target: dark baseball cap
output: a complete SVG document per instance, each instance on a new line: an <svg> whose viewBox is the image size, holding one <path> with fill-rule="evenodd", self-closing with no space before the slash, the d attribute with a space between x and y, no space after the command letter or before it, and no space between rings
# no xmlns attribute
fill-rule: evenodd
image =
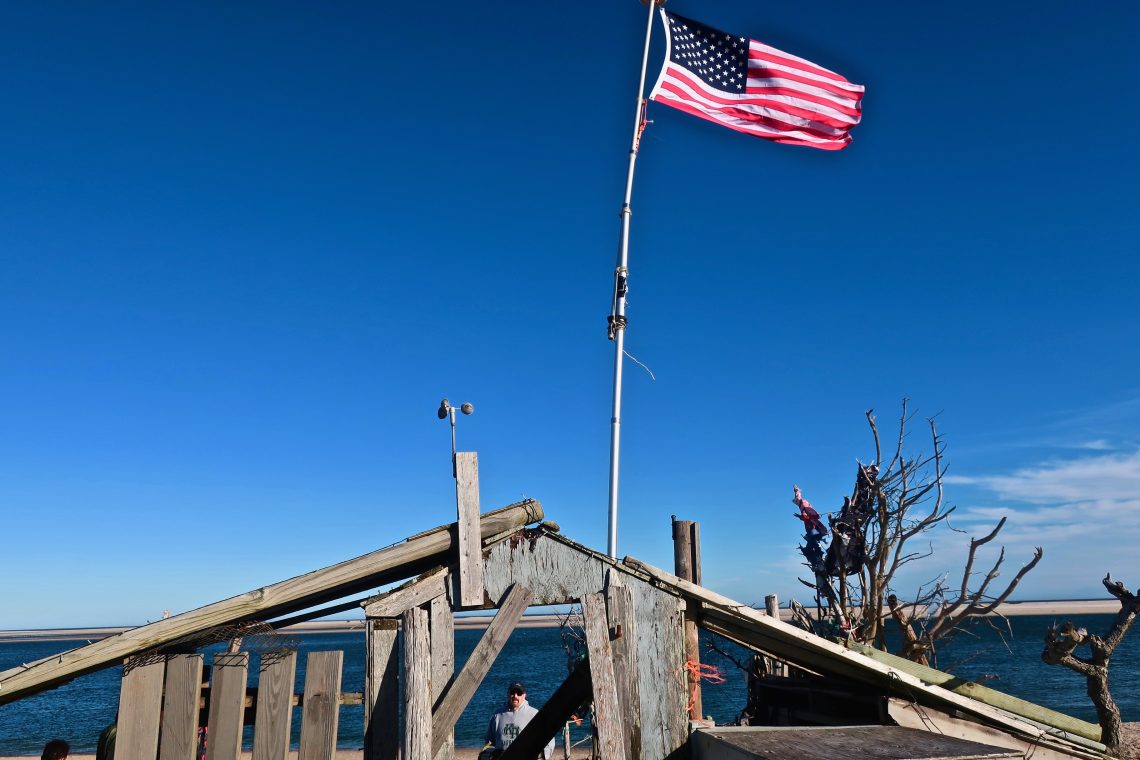
<svg viewBox="0 0 1140 760"><path fill-rule="evenodd" d="M508 688L508 693L513 693L526 694L526 690L524 686L521 682L513 682Z"/></svg>

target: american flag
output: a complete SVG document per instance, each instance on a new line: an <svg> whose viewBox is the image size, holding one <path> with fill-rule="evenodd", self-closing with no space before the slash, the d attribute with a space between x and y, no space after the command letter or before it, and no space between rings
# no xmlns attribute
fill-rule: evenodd
<svg viewBox="0 0 1140 760"><path fill-rule="evenodd" d="M649 98L730 128L780 143L803 145L829 150L841 150L851 142L850 129L860 122L863 86L851 83L841 75L749 38L730 35L695 21L661 10L666 32L667 53L665 63Z"/></svg>

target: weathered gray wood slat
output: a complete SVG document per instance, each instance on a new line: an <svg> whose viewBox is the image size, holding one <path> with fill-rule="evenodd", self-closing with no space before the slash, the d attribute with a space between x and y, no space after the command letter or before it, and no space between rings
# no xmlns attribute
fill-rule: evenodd
<svg viewBox="0 0 1140 760"><path fill-rule="evenodd" d="M203 656L199 654L181 654L167 657L162 708L159 757L163 760L194 760L197 748L198 728L203 671Z"/></svg>
<svg viewBox="0 0 1140 760"><path fill-rule="evenodd" d="M454 627L453 612L446 594L432 599L428 607L430 622L430 640L432 660L432 701L433 709L450 683L454 674L455 662ZM434 760L454 760L454 730L446 732L443 745L434 755Z"/></svg>
<svg viewBox="0 0 1140 760"><path fill-rule="evenodd" d="M343 651L316 651L308 653L305 670L305 681L302 711L302 721L298 760L332 760L335 755L339 716L343 655Z"/></svg>
<svg viewBox="0 0 1140 760"><path fill-rule="evenodd" d="M213 660L208 718L207 760L238 760L240 754L248 674L248 653L216 653ZM116 747L116 759L118 759L118 747Z"/></svg>
<svg viewBox="0 0 1140 760"><path fill-rule="evenodd" d="M559 687L498 760L533 760L542 750L552 737L556 735L578 707L591 698L591 685L589 665L588 661L583 660Z"/></svg>
<svg viewBox="0 0 1140 760"><path fill-rule="evenodd" d="M531 593L525 586L513 585L500 604L499 609L462 669L440 700L432 717L432 756L443 745L447 732L453 731L456 722L485 676L531 601Z"/></svg>
<svg viewBox="0 0 1140 760"><path fill-rule="evenodd" d="M637 628L632 591L627 587L618 584L619 573L611 571L605 594L610 630L618 635L611 642L614 672L623 731L628 760L638 760L642 757L641 722L641 704L637 655Z"/></svg>
<svg viewBox="0 0 1140 760"><path fill-rule="evenodd" d="M476 452L456 452L456 484L458 519L460 607L478 607L484 604L484 580L480 520L478 465Z"/></svg>
<svg viewBox="0 0 1140 760"><path fill-rule="evenodd" d="M433 755L432 731L431 665L429 616L426 610L412 607L403 614L403 699L405 711L405 727L402 760L431 760Z"/></svg>
<svg viewBox="0 0 1140 760"><path fill-rule="evenodd" d="M419 606L445 594L451 579L449 568L440 567L396 589L369 599L364 606L364 610L366 618L399 617L408 609Z"/></svg>
<svg viewBox="0 0 1140 760"><path fill-rule="evenodd" d="M151 663L132 667L128 665L121 681L117 733L116 757L122 760L155 760L157 755L162 695L165 667L165 661L160 658Z"/></svg>
<svg viewBox="0 0 1140 760"><path fill-rule="evenodd" d="M592 686L594 726L597 732L600 756L609 760L625 760L627 755L622 720L624 714L618 702L605 602L602 593L586 594L581 598Z"/></svg>
<svg viewBox="0 0 1140 760"><path fill-rule="evenodd" d="M296 672L296 651L263 654L260 658L252 760L287 760L290 745L293 708L293 694Z"/></svg>
<svg viewBox="0 0 1140 760"><path fill-rule="evenodd" d="M396 757L400 744L398 715L400 698L398 668L399 653L397 648L398 624L397 620L369 620L366 625L366 659L364 704L365 736L364 760L389 760Z"/></svg>
<svg viewBox="0 0 1140 760"><path fill-rule="evenodd" d="M642 758L653 760L669 757L684 745L688 738L687 697L683 676L684 648L681 626L683 603L678 595L647 582L649 576L632 570L601 553L576 543L560 535L541 530L539 535L527 539L504 541L493 546L485 563L488 595L497 599L513 582L525 585L533 591L532 604L569 604L586 594L599 591L605 587L607 571L615 569L632 592L635 606L637 663L640 684L653 686L641 689Z"/></svg>
<svg viewBox="0 0 1140 760"><path fill-rule="evenodd" d="M291 579L145 625L38 662L30 666L10 669L0 674L0 705L116 663L129 656L166 645L182 637L213 627L248 620L263 620L282 616L402 579L421 571L423 562L445 563L457 548L453 526L446 525L409 538L405 542ZM484 515L479 522L482 537L491 537L543 518L542 507L537 501L528 500Z"/></svg>

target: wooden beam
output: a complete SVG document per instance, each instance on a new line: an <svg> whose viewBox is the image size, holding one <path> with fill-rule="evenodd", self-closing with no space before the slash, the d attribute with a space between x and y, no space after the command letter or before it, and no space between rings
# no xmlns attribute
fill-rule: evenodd
<svg viewBox="0 0 1140 760"><path fill-rule="evenodd" d="M432 746L433 740L431 686L431 664L429 618L427 611L421 608L413 608L406 611L402 616L403 638L403 694L405 725L402 758L406 760L431 760L434 753Z"/></svg>
<svg viewBox="0 0 1140 760"><path fill-rule="evenodd" d="M432 716L432 747L431 756L435 755L443 744L447 733L453 731L456 722L480 684L528 606L531 598L530 592L526 587L516 584L510 588L501 602L499 610L460 672L440 700Z"/></svg>
<svg viewBox="0 0 1140 760"><path fill-rule="evenodd" d="M622 726L623 713L618 702L608 624L603 594L597 593L585 595L581 599L592 683L594 724L597 731L600 756L609 760L623 760L627 757L625 737Z"/></svg>
<svg viewBox="0 0 1140 760"><path fill-rule="evenodd" d="M583 660L559 687L513 742L503 753L498 760L531 760L540 755L547 743L556 735L579 707L591 698L590 666L587 660Z"/></svg>
<svg viewBox="0 0 1140 760"><path fill-rule="evenodd" d="M336 750L340 705L340 688L342 676L343 651L315 651L309 653L306 661L304 694L302 706L302 721L298 760L333 760Z"/></svg>
<svg viewBox="0 0 1140 760"><path fill-rule="evenodd" d="M856 642L850 642L848 648L889 666L911 674L927 682L1001 709L1090 740L1099 742L1101 735L1100 726L1064 714L935 669Z"/></svg>
<svg viewBox="0 0 1140 760"><path fill-rule="evenodd" d="M452 608L446 594L432 599L428 607L430 623L430 643L432 662L432 703L434 708L451 682L455 667L454 623ZM453 760L455 752L454 731L448 731L440 748L434 755L434 760Z"/></svg>
<svg viewBox="0 0 1140 760"><path fill-rule="evenodd" d="M116 741L117 755L128 760L155 760L157 755L165 664L163 657L147 664L134 666L128 663L121 681Z"/></svg>
<svg viewBox="0 0 1140 760"><path fill-rule="evenodd" d="M398 716L399 712L398 639L398 621L389 619L366 621L366 659L364 705L365 735L364 760L389 760L396 757L400 744Z"/></svg>
<svg viewBox="0 0 1140 760"><path fill-rule="evenodd" d="M484 574L480 526L478 465L476 452L456 452L456 486L458 517L460 607L481 607L484 602Z"/></svg>
<svg viewBox="0 0 1140 760"><path fill-rule="evenodd" d="M265 653L260 656L252 760L287 760L290 746L293 708L293 695L296 671L296 651Z"/></svg>
<svg viewBox="0 0 1140 760"><path fill-rule="evenodd" d="M62 683L83 674L115 664L132 655L165 646L181 638L213 627L251 620L262 620L282 616L408 577L407 568L424 561L448 562L458 547L455 525L445 525L409 538L404 542L347 561L133 629L77 649L47 658L27 667L19 667L0 673L0 704L4 704ZM480 524L481 536L490 537L541 520L544 514L538 501L528 500L481 516Z"/></svg>
<svg viewBox="0 0 1140 760"><path fill-rule="evenodd" d="M203 671L203 656L199 654L180 654L167 657L162 709L159 756L163 760L194 760L198 742L198 728Z"/></svg>
<svg viewBox="0 0 1140 760"><path fill-rule="evenodd" d="M446 593L451 576L448 567L439 567L397 588L369 599L362 605L367 618L399 617L408 609L422 605Z"/></svg>
<svg viewBox="0 0 1140 760"><path fill-rule="evenodd" d="M244 719L246 690L248 675L248 652L214 654L208 716L209 739L207 743L206 760L233 760L240 755ZM119 757L119 747L116 743L116 757Z"/></svg>
<svg viewBox="0 0 1140 760"><path fill-rule="evenodd" d="M943 735L995 746L1018 750L1026 757L1031 757L1035 760L1070 760L1075 757L1091 760L1104 760L1104 746L1094 741L1081 750L1051 741L1048 737L1025 739L975 722L953 717L944 712L916 704L910 701L892 697L888 699L887 713L898 725L937 733Z"/></svg>
<svg viewBox="0 0 1140 760"><path fill-rule="evenodd" d="M622 561L665 587L702 602L704 608L702 624L712 629L714 621L728 621L737 641L774 655L804 669L841 676L899 691L913 698L958 709L986 720L1004 729L1032 737L1045 735L1045 730L1024 717L927 683L905 671L891 667L832 642L770 617L765 613L679 578L631 557L627 557Z"/></svg>
<svg viewBox="0 0 1140 760"><path fill-rule="evenodd" d="M629 760L640 760L642 756L641 698L639 684L639 670L637 656L637 630L632 591L627 587L618 585L619 573L611 570L608 574L608 581L605 593L613 659L613 666L622 726Z"/></svg>

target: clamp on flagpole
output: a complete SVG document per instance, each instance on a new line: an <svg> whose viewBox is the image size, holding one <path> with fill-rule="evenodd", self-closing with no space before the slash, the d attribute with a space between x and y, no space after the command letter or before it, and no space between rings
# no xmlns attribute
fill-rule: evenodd
<svg viewBox="0 0 1140 760"><path fill-rule="evenodd" d="M612 309L608 322L608 334L615 346L610 452L608 527L608 556L617 559L617 533L622 377L625 331L627 326L626 309L626 298L628 291L628 250L633 178L640 140L646 124L645 113L647 102L644 93L654 11L666 0L643 0L648 7L645 38L624 198L620 214L621 224L617 262L615 269Z"/></svg>

